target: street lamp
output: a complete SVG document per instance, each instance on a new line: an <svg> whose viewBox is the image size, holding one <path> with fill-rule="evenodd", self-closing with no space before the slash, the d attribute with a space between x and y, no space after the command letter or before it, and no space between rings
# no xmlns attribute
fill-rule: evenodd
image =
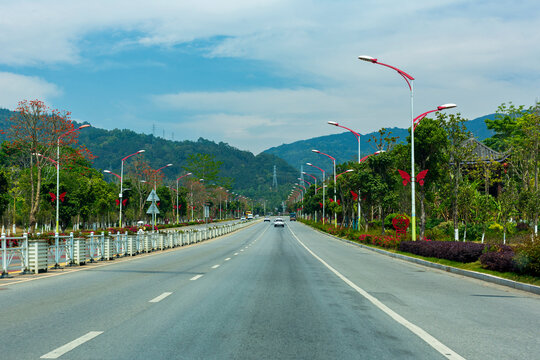
<svg viewBox="0 0 540 360"><path fill-rule="evenodd" d="M372 63L381 65L394 70L405 79L410 90L411 104L411 176L411 229L412 240L416 241L416 225L415 202L415 177L414 154L414 139L415 121L420 122L421 119L431 112L443 110L443 109L455 107L455 104L447 104L440 107L436 110L430 111L421 115L416 120L414 117L413 102L414 104L414 83L413 85L414 78L402 70L399 69L390 65L379 62L378 59L365 55L357 57L361 60Z"/></svg>
<svg viewBox="0 0 540 360"><path fill-rule="evenodd" d="M349 173L354 171L353 169L349 169L337 175L336 178L346 173Z"/></svg>
<svg viewBox="0 0 540 360"><path fill-rule="evenodd" d="M411 104L411 172L411 228L412 240L415 241L416 239L416 226L415 203L415 188L414 151L414 113L413 109L414 99L414 78L410 75L403 71L397 68L390 65L379 62L377 59L367 55L364 55L357 57L361 60L384 66L392 69L398 72L399 75L403 77L407 84L410 90Z"/></svg>
<svg viewBox="0 0 540 360"><path fill-rule="evenodd" d="M120 185L120 189L119 198L120 202L119 207L119 227L122 228L122 222L123 194L123 175L124 161L130 157L141 153L145 152L144 148L143 150L140 150L121 159L121 164Z"/></svg>
<svg viewBox="0 0 540 360"><path fill-rule="evenodd" d="M316 195L317 185L317 178L313 175L306 172L302 172L302 174L307 175L313 178L314 179L315 189L315 193Z"/></svg>
<svg viewBox="0 0 540 360"><path fill-rule="evenodd" d="M357 132L334 121L328 121L328 124L345 129L349 131L354 134L357 139L358 145L358 163L362 162L361 161L361 134ZM357 199L357 211L358 213L357 228L360 229L361 209L361 200L359 196ZM360 189L359 189L358 190L359 195L361 191Z"/></svg>
<svg viewBox="0 0 540 360"><path fill-rule="evenodd" d="M324 155L328 157L332 160L333 164L334 184L334 202L338 201L337 200L336 191L336 159L333 157L325 153L321 152L318 150L312 150L312 152L313 152ZM338 213L334 212L334 224L336 228L337 226L337 214Z"/></svg>
<svg viewBox="0 0 540 360"><path fill-rule="evenodd" d="M307 165L318 169L322 172L322 182L324 186L325 178L325 171L321 168L316 166L311 163L308 162ZM323 185L323 214L322 212L323 225L325 222L325 189ZM316 190L317 192L317 189Z"/></svg>
<svg viewBox="0 0 540 360"><path fill-rule="evenodd" d="M187 176L192 175L191 171L186 174L181 176L176 179L176 208L177 220L177 224L179 224L179 210L178 206L179 202L179 194L178 196L179 191L178 186L179 188L179 180Z"/></svg>
<svg viewBox="0 0 540 360"><path fill-rule="evenodd" d="M60 161L60 157L59 153L60 145L60 139L65 136L73 132L80 130L84 128L90 127L90 125L89 124L85 124L75 129L72 129L60 135L57 139L57 158L56 162L57 174L57 189L56 194L57 192L56 205L56 225L55 234L58 235L59 233L59 183Z"/></svg>

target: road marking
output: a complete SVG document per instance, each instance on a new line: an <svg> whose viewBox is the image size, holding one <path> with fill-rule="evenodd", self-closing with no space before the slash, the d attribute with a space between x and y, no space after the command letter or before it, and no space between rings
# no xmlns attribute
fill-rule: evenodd
<svg viewBox="0 0 540 360"><path fill-rule="evenodd" d="M449 348L434 337L418 326L410 322L392 310L376 298L363 289L358 286L335 269L318 256L303 243L289 227L292 234L297 241L314 257L332 272L348 285L368 300L374 305L389 316L394 320L405 327L424 341L441 354L448 359L458 359L465 360L464 358Z"/></svg>
<svg viewBox="0 0 540 360"><path fill-rule="evenodd" d="M191 279L189 280L194 281L204 276L202 274L198 274L200 275L197 275L191 278Z"/></svg>
<svg viewBox="0 0 540 360"><path fill-rule="evenodd" d="M212 269L215 269L219 267L221 265L217 264L213 266L212 265Z"/></svg>
<svg viewBox="0 0 540 360"><path fill-rule="evenodd" d="M238 252L233 255L235 256L239 255L238 254Z"/></svg>
<svg viewBox="0 0 540 360"><path fill-rule="evenodd" d="M226 258L225 261L227 261L231 260L230 256L229 258Z"/></svg>
<svg viewBox="0 0 540 360"><path fill-rule="evenodd" d="M245 249L241 249L240 252L243 252L244 250Z"/></svg>
<svg viewBox="0 0 540 360"><path fill-rule="evenodd" d="M103 333L103 331L91 331L86 334L48 353L39 358L46 359L55 359L70 351L88 341L94 338Z"/></svg>
<svg viewBox="0 0 540 360"><path fill-rule="evenodd" d="M149 301L149 302L154 303L156 303L162 300L168 296L172 294L172 292L165 292L155 298Z"/></svg>

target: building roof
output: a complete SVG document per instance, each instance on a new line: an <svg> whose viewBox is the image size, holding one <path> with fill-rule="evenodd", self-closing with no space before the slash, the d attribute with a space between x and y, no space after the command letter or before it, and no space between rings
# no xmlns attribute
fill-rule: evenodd
<svg viewBox="0 0 540 360"><path fill-rule="evenodd" d="M488 162L492 161L501 162L508 158L510 154L507 152L504 153L498 152L490 148L476 139L474 138L469 138L463 142L463 146L467 146L472 143L473 148L471 156L472 159L468 162Z"/></svg>

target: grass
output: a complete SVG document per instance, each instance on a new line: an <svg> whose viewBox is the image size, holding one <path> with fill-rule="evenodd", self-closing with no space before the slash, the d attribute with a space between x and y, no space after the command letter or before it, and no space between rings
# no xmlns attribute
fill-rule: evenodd
<svg viewBox="0 0 540 360"><path fill-rule="evenodd" d="M523 275L511 272L500 272L489 270L482 268L480 261L478 261L471 263L463 263L449 260L430 257L425 257L397 250L380 247L370 244L365 244L358 241L342 237L341 238L366 246L383 250L394 253L399 254L432 262L465 270L473 271L487 274L510 280L533 285L540 286L540 278L538 277L527 275ZM306 222L305 223L310 226L312 225ZM380 230L378 234L380 234Z"/></svg>

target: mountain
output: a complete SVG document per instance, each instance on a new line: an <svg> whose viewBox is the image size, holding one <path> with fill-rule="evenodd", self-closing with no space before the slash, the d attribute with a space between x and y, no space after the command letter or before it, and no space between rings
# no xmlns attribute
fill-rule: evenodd
<svg viewBox="0 0 540 360"><path fill-rule="evenodd" d="M261 153L271 154L281 158L297 169L303 167L304 171L310 167L305 164L308 162L313 163L322 168L328 172L332 172L332 161L318 154L313 153L311 150L316 149L320 151L336 157L336 163L341 163L352 160L357 162L358 158L358 144L356 138L351 132L348 131L343 133L323 136L299 141L270 148ZM472 132L477 139L481 141L492 136L493 132L486 128L485 119L490 118L494 118L495 114L490 114L466 122L467 129ZM373 132L361 136L361 152L363 157L372 153L377 150L372 143L367 141L374 136L379 136L378 132ZM386 129L391 132L391 136L398 137L398 143L404 143L409 135L408 129L398 128L395 127ZM319 170L314 170L317 174Z"/></svg>
<svg viewBox="0 0 540 360"><path fill-rule="evenodd" d="M232 190L255 200L266 199L271 207L279 206L280 202L287 197L290 188L290 184L295 182L299 172L281 159L272 154L262 153L255 156L252 152L240 150L222 142L218 143L201 138L197 141L173 141L124 129L108 130L92 127L80 131L79 137L79 143L86 146L96 157L93 162L94 168L120 173L121 158L142 149L146 149L144 155L152 168L156 169L171 162L174 166L164 170L163 173L170 183L186 172L181 168L187 165L188 155L197 153L215 155L214 160L222 162L219 175L233 179ZM0 109L0 129L7 129L7 120L14 114L10 110ZM276 191L272 190L274 165L276 166L278 187ZM6 135L0 134L0 140L4 140Z"/></svg>

